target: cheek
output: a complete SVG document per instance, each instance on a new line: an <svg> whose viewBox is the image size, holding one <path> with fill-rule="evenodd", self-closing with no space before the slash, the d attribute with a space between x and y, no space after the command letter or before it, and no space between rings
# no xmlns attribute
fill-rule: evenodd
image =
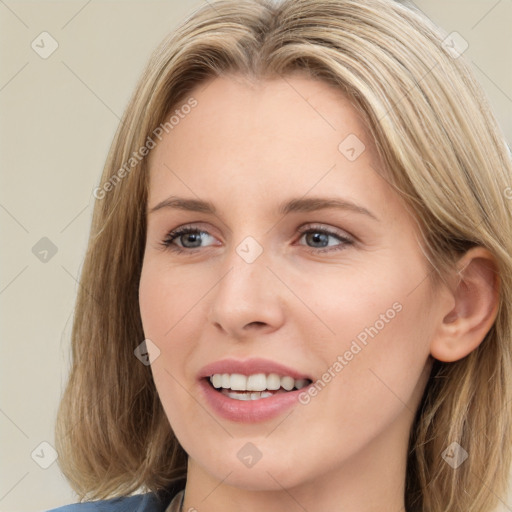
<svg viewBox="0 0 512 512"><path fill-rule="evenodd" d="M357 273L341 272L337 280L317 279L307 290L307 297L330 332L314 319L303 323L302 332L308 333L307 338L313 356L320 356L322 365L317 366L319 381L318 396L304 396L304 402L310 401L318 416L329 405L333 418L347 426L347 434L361 432L361 425L352 422L352 418L363 418L376 424L387 421L405 407L415 408L424 380L424 370L428 360L430 341L434 334L434 323L429 315L430 309L428 283L420 260L416 265L410 258L408 266L402 266L397 263L373 267ZM317 331L326 333L318 338ZM345 414L351 412L350 418Z"/></svg>
<svg viewBox="0 0 512 512"><path fill-rule="evenodd" d="M207 289L208 284L204 278L204 273L201 273L202 279L198 279L198 273L176 268L169 268L165 263L165 258L149 258L144 259L139 288L139 306L145 335L149 338L153 337L157 340L168 340L171 334L185 316L193 315L195 307L200 301Z"/></svg>
<svg viewBox="0 0 512 512"><path fill-rule="evenodd" d="M188 418L194 412L188 412L192 404L187 389L192 378L187 363L195 349L194 340L199 338L198 331L201 327L197 319L201 306L201 300L208 288L208 284L203 280L192 282L193 274L169 268L156 259L146 258L143 265L139 288L139 303L144 335L158 347L159 353L152 363L151 368L156 387L166 414L173 428L180 432L183 418ZM187 428L185 422L182 428Z"/></svg>
<svg viewBox="0 0 512 512"><path fill-rule="evenodd" d="M303 450L322 453L312 464L318 464L318 471L335 468L340 461L346 460L391 431L400 432L401 437L407 436L428 376L428 342L431 335L429 326L422 316L423 306L420 292L406 296L410 290L406 285L390 289L391 278L377 295L373 294L371 300L362 298L364 290L352 296L352 300L344 298L340 308L333 306L328 310L324 310L326 320L336 332L329 343L326 337L322 349L322 359L325 365L314 387L316 394L305 394L302 398L302 405L293 415L298 424L307 425L309 439L315 441L301 441ZM284 439L293 439L297 429L290 423L284 422L279 428ZM312 355L311 361L320 353L316 350ZM400 446L396 446L396 453L400 453Z"/></svg>
<svg viewBox="0 0 512 512"><path fill-rule="evenodd" d="M186 344L179 342L177 337L188 320L186 312L192 308L188 305L194 300L193 286L181 287L176 272L171 272L149 259L144 261L139 288L139 303L142 322L145 337L153 342L160 351L159 356L152 365L153 371L160 367L174 374L173 364L185 356L183 350Z"/></svg>
<svg viewBox="0 0 512 512"><path fill-rule="evenodd" d="M352 341L356 340L364 347L377 344L385 351L401 350L404 345L413 351L420 348L418 343L410 344L408 340L429 337L431 333L428 317L430 307L428 303L426 273L422 261L411 257L406 266L398 258L375 259L369 265L358 260L349 265L332 268L321 268L316 272L312 271L290 276L289 283L295 294L308 306L309 312L304 310L304 304L297 303L295 311L291 313L292 323L301 323L301 332L308 332L303 338L309 345L305 347L329 354L334 350L342 353L350 348ZM412 352L404 350L402 359Z"/></svg>
<svg viewBox="0 0 512 512"><path fill-rule="evenodd" d="M167 305L163 302L164 289L159 285L158 280L159 270L145 257L143 264L139 286L139 304L141 317L145 336L151 339L161 330L160 325L165 317L164 312Z"/></svg>

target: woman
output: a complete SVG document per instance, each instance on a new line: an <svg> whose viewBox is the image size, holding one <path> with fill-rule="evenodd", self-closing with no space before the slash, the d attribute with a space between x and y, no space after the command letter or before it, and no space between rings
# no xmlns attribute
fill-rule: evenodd
<svg viewBox="0 0 512 512"><path fill-rule="evenodd" d="M73 366L59 412L56 440L62 470L81 498L92 500L83 510L208 511L248 510L490 512L504 499L511 459L512 349L512 178L510 154L481 91L455 45L417 11L391 0L291 0L280 3L229 0L212 3L194 15L154 53L121 122L98 189L90 242L83 269L72 338Z"/></svg>

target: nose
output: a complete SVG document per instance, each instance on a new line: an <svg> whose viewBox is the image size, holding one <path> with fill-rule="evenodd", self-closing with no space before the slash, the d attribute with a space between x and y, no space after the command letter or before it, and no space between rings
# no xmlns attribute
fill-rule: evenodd
<svg viewBox="0 0 512 512"><path fill-rule="evenodd" d="M239 340L259 334L268 334L278 329L283 325L285 318L285 309L283 284L277 279L275 270L270 270L268 266L269 260L264 253L254 261L248 263L234 251L227 263L227 269L212 292L212 296L207 320L219 331L235 340Z"/></svg>

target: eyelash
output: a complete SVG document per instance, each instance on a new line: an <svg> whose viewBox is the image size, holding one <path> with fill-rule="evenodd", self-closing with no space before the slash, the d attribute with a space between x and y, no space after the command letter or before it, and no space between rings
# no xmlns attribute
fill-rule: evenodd
<svg viewBox="0 0 512 512"><path fill-rule="evenodd" d="M210 234L206 231L188 226L184 226L169 232L161 243L162 247L177 254L184 253L193 253L202 247L192 248L183 248L175 244L174 241L181 236L189 234ZM343 250L345 247L353 244L354 240L346 236L341 235L328 229L313 226L306 229L299 229L299 233L301 234L301 238L305 235L311 233L320 233L337 238L342 244L335 246L330 246L323 248L310 248L309 252L315 254Z"/></svg>

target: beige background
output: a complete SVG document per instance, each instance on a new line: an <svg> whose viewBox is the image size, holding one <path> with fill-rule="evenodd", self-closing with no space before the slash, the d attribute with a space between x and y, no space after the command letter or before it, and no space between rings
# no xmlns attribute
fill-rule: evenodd
<svg viewBox="0 0 512 512"><path fill-rule="evenodd" d="M28 1L0 0L0 46L2 66L0 72L0 163L1 167L0 216L2 239L0 282L1 331L0 458L0 511L39 511L77 501L55 463L44 469L38 465L51 462L51 448L40 443L52 443L55 414L68 369L70 322L93 206L92 190L96 186L116 126L139 75L151 51L164 36L205 0L189 1ZM510 56L512 49L512 0L433 1L419 0L415 4L449 32L458 31L470 45L465 55L473 62L476 75L486 90L508 140L512 140L512 76ZM44 60L30 46L44 30L58 42L58 50ZM48 253L46 262L41 262L31 250L45 236L57 249L56 254ZM512 511L512 500L502 497L501 511ZM49 248L42 241L39 251Z"/></svg>

